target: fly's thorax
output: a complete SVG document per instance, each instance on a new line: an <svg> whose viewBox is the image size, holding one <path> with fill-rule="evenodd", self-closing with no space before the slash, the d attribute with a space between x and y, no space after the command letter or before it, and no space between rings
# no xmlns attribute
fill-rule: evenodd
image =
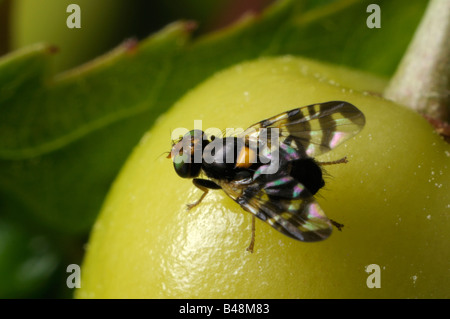
<svg viewBox="0 0 450 319"><path fill-rule="evenodd" d="M243 140L235 137L226 137L224 138L215 138L206 145L203 151L203 164L202 168L207 175L212 178L223 179L231 179L236 172L235 169L235 165L237 157L244 145Z"/></svg>
<svg viewBox="0 0 450 319"><path fill-rule="evenodd" d="M223 138L215 138L210 141L205 147L203 151L202 160L204 163L216 165L223 164L234 164L236 160L236 155L238 151L241 147L240 139L233 137L227 137Z"/></svg>
<svg viewBox="0 0 450 319"><path fill-rule="evenodd" d="M262 146L257 142L252 143L243 138L235 137L226 137L224 138L217 138L213 140L204 148L203 155L203 164L202 169L210 178L234 180L250 178L261 165L266 165L268 169L264 170L271 174L270 169L272 168L271 157L267 155L267 145ZM276 172L278 168L275 168L272 173Z"/></svg>

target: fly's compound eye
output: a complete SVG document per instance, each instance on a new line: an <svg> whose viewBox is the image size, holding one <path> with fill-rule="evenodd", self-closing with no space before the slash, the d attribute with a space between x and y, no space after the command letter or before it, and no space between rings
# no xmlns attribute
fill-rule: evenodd
<svg viewBox="0 0 450 319"><path fill-rule="evenodd" d="M185 134L183 138L174 145L171 152L171 157L173 160L174 168L176 172L180 177L185 178L190 178L197 177L200 173L202 165L202 153L205 145L207 141L203 140L204 136L204 132L200 130L193 130Z"/></svg>

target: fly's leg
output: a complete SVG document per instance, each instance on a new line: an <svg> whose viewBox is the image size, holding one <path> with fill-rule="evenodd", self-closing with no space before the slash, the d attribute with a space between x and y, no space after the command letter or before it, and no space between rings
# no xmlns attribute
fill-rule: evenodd
<svg viewBox="0 0 450 319"><path fill-rule="evenodd" d="M325 162L318 162L318 164L323 166L328 165L339 164L343 164L348 163L347 157L343 157L343 158L333 161Z"/></svg>
<svg viewBox="0 0 450 319"><path fill-rule="evenodd" d="M255 228L256 230L255 223L256 218L253 214L252 217L252 231L251 240L249 245L246 250L250 252L251 253L253 253L254 246L255 240Z"/></svg>
<svg viewBox="0 0 450 319"><path fill-rule="evenodd" d="M190 210L196 206L201 203L201 202L205 197L210 189L221 189L221 187L215 183L209 180L204 179L200 179L194 178L193 180L193 184L198 188L203 191L203 193L199 199L193 203L189 204L187 204L187 210Z"/></svg>
<svg viewBox="0 0 450 319"><path fill-rule="evenodd" d="M342 231L342 227L344 227L344 225L339 223L335 221L330 219L331 224L336 227L339 231Z"/></svg>
<svg viewBox="0 0 450 319"><path fill-rule="evenodd" d="M343 158L333 161L327 162L318 162L318 164L323 166L325 165L342 164L348 163L347 157L343 157ZM342 229L342 228L344 225L339 223L335 221L330 219L331 224L337 228L340 232Z"/></svg>
<svg viewBox="0 0 450 319"><path fill-rule="evenodd" d="M195 207L196 206L201 203L201 202L206 196L209 190L207 188L196 186L203 191L203 193L200 198L196 201L192 203L188 204L187 205L187 209L188 211Z"/></svg>

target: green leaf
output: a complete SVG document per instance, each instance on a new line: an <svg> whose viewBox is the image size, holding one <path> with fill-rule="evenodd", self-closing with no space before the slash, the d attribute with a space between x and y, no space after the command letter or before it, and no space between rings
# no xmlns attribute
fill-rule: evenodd
<svg viewBox="0 0 450 319"><path fill-rule="evenodd" d="M287 35L283 42L283 53L296 54L364 70L382 76L389 76L393 74L418 24L427 4L427 1L395 1L345 0L343 1L333 1L327 6L316 7L295 19L297 25ZM379 4L381 13L381 28L368 29L366 22L371 13L366 13L368 4Z"/></svg>
<svg viewBox="0 0 450 319"><path fill-rule="evenodd" d="M4 137L0 143L0 155L4 160L2 164L1 188L10 193L7 199L15 199L27 210L38 214L38 219L59 229L87 230L92 222L112 178L125 159L130 149L154 118L143 116L154 102L153 112L158 113L162 111L155 102L159 89L168 73L168 62L183 42L186 33L183 23L168 28L140 45L138 50L133 43L126 43L98 61L52 80L45 77L45 65L52 50L43 45L16 54L3 61L0 66L0 73L5 85L0 100L0 110L2 114L0 121L0 135ZM132 86L123 86L128 82L133 82Z"/></svg>
<svg viewBox="0 0 450 319"><path fill-rule="evenodd" d="M316 4L312 1L278 1L261 15L249 15L230 27L196 39L188 40L193 26L192 22L176 22L140 43L129 41L104 56L69 72L52 77L48 75L48 63L55 51L51 46L40 44L11 54L0 60L0 198L9 208L7 213L19 215L29 222L41 224L61 232L82 233L88 231L115 176L133 147L161 114L190 89L221 69L242 61L270 55L295 54L361 69L385 76L391 75L401 57L426 5L426 1L375 1L382 9L382 29L367 29L366 22L368 1L341 0ZM170 149L170 132L166 133L167 144Z"/></svg>

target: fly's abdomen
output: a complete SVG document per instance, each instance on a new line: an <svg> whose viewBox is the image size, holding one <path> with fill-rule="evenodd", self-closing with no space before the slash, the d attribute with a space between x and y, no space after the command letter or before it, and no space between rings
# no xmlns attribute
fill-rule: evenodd
<svg viewBox="0 0 450 319"><path fill-rule="evenodd" d="M318 164L311 158L304 158L296 160L291 163L291 167L290 176L291 176L306 187L312 195L316 194L320 188L322 188L325 184L322 174L322 170Z"/></svg>

